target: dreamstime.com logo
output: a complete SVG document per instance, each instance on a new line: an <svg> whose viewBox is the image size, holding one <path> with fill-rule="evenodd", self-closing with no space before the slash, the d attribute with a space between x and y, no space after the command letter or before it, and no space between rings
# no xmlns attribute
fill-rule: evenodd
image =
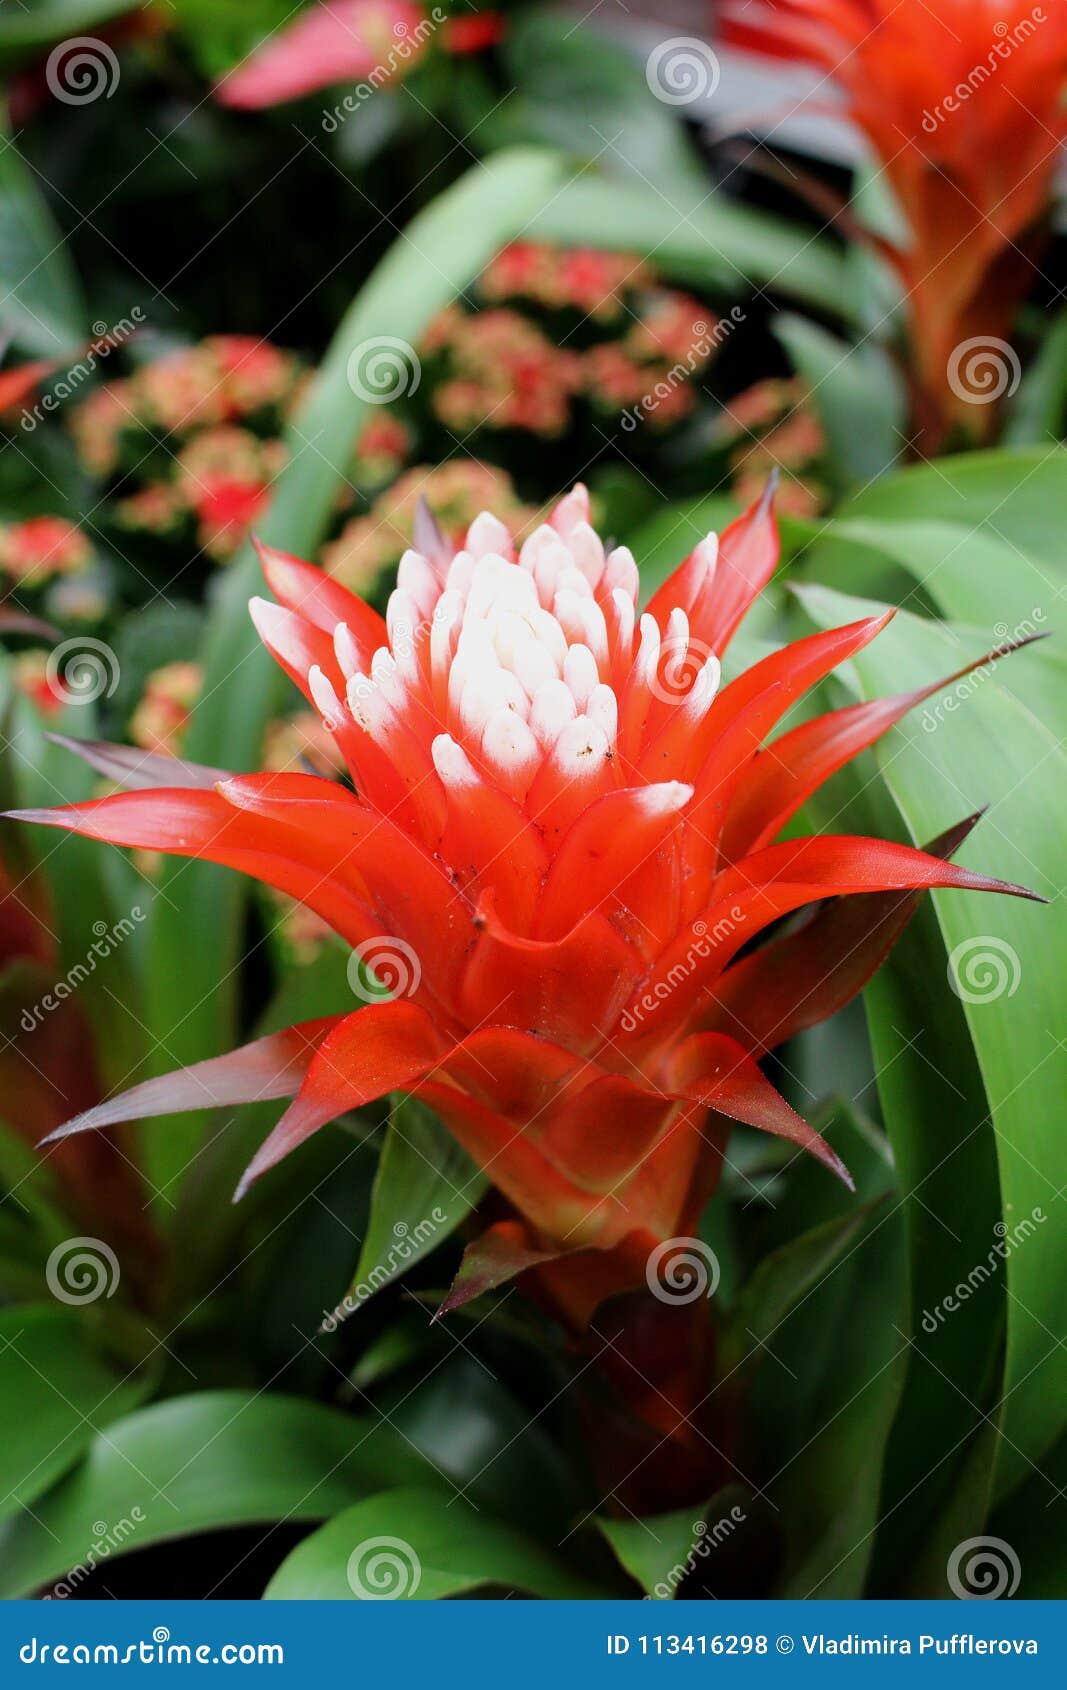
<svg viewBox="0 0 1067 1690"><path fill-rule="evenodd" d="M150 1638L128 1644L99 1642L87 1643L56 1643L38 1640L36 1635L19 1648L19 1661L26 1665L119 1666L133 1664L173 1666L192 1665L283 1665L285 1660L284 1647L277 1643L256 1643L188 1644L172 1642L170 1630L161 1625L154 1628Z"/></svg>
<svg viewBox="0 0 1067 1690"><path fill-rule="evenodd" d="M387 1253L363 1280L354 1285L333 1309L324 1312L319 1328L320 1333L334 1333L343 1321L424 1252L441 1227L447 1223L448 1215L438 1206L434 1206L429 1215L412 1227L405 1221L397 1221L393 1227L393 1241Z"/></svg>
<svg viewBox="0 0 1067 1690"><path fill-rule="evenodd" d="M687 1305L713 1296L720 1281L720 1265L713 1250L699 1238L682 1237L665 1240L651 1252L646 1265L646 1281L651 1292L659 1301L673 1305Z"/></svg>
<svg viewBox="0 0 1067 1690"><path fill-rule="evenodd" d="M379 63L332 109L323 109L321 116L321 128L331 135L379 88L397 75L422 48L441 24L447 21L447 14L440 6L436 6L413 27L402 20L393 25L395 41Z"/></svg>
<svg viewBox="0 0 1067 1690"><path fill-rule="evenodd" d="M685 1561L674 1566L663 1581L658 1582L644 1599L669 1600L687 1576L731 1535L748 1517L740 1504L734 1504L730 1510L712 1525L703 1518L695 1522L692 1529L695 1540Z"/></svg>
<svg viewBox="0 0 1067 1690"><path fill-rule="evenodd" d="M46 1283L53 1296L59 1301L72 1306L79 1306L114 1296L120 1280L120 1264L112 1248L104 1241L95 1237L81 1236L65 1240L55 1246L48 1258L45 1270Z"/></svg>
<svg viewBox="0 0 1067 1690"><path fill-rule="evenodd" d="M1019 955L1008 942L992 935L985 934L970 937L956 946L948 958L947 975L950 988L961 1001L974 1005L986 1004L1015 995L1021 980L1021 965Z"/></svg>
<svg viewBox="0 0 1067 1690"><path fill-rule="evenodd" d="M413 996L418 990L422 976L421 961L412 946L396 935L378 935L363 942L352 950L347 967L348 982L353 994L365 1002L373 1003Z"/></svg>
<svg viewBox="0 0 1067 1690"><path fill-rule="evenodd" d="M59 376L52 379L48 391L31 407L27 407L20 416L19 423L23 432L30 433L95 374L100 363L128 340L144 325L145 317L139 306L133 306L129 316L112 325L100 320L92 324L92 341L84 353Z"/></svg>
<svg viewBox="0 0 1067 1690"><path fill-rule="evenodd" d="M66 975L44 994L36 1005L24 1009L20 1018L20 1025L25 1032L31 1033L56 1009L76 992L80 985L94 973L99 963L107 959L146 917L140 905L133 905L129 917L123 917L110 926L102 919L93 923L93 931L96 936L84 959L73 965Z"/></svg>
<svg viewBox="0 0 1067 1690"><path fill-rule="evenodd" d="M79 706L93 703L113 695L119 683L120 667L116 652L105 642L87 635L76 635L56 646L49 653L46 666L46 679L49 689L62 703Z"/></svg>
<svg viewBox="0 0 1067 1690"><path fill-rule="evenodd" d="M638 402L622 413L621 426L624 431L633 432L643 420L654 414L661 404L690 379L709 357L746 319L746 312L736 304L725 317L719 318L710 330L706 322L699 320L693 325L696 337L684 358L677 361Z"/></svg>
<svg viewBox="0 0 1067 1690"><path fill-rule="evenodd" d="M109 99L117 89L120 76L119 62L113 49L103 40L89 36L68 38L52 49L46 61L45 78L49 91L56 100L64 104L76 106L92 103L100 98Z"/></svg>
<svg viewBox="0 0 1067 1690"><path fill-rule="evenodd" d="M633 1033L645 1019L673 994L692 974L698 961L712 955L715 949L732 936L746 918L742 907L736 904L710 928L704 920L694 922L691 930L695 938L683 958L673 965L664 978L646 992L620 1018L620 1027L624 1032Z"/></svg>
<svg viewBox="0 0 1067 1690"><path fill-rule="evenodd" d="M717 56L706 41L692 37L675 37L662 42L650 53L646 62L646 83L653 95L663 103L674 106L686 106L700 99L711 97L718 88L721 77L721 66Z"/></svg>
<svg viewBox="0 0 1067 1690"><path fill-rule="evenodd" d="M123 1549L136 1534L137 1528L145 1522L146 1516L141 1508L136 1505L131 1508L129 1516L125 1516L112 1526L100 1520L92 1524L92 1541L83 1560L69 1570L66 1576L43 1595L42 1600L64 1600L72 1596L96 1568L106 1561L114 1551Z"/></svg>
<svg viewBox="0 0 1067 1690"><path fill-rule="evenodd" d="M397 337L383 335L370 337L359 343L349 355L346 368L348 384L354 395L365 402L373 404L388 404L415 393L420 385L422 370L420 360L414 347L407 341Z"/></svg>
<svg viewBox="0 0 1067 1690"><path fill-rule="evenodd" d="M933 1307L924 1310L921 1320L922 1329L930 1335L935 1334L949 1316L956 1312L999 1273L1001 1266L1019 1247L1030 1239L1047 1218L1040 1206L1035 1206L1030 1215L1008 1227L1004 1221L998 1221L993 1229L996 1240L984 1260L976 1263L962 1280Z"/></svg>
<svg viewBox="0 0 1067 1690"><path fill-rule="evenodd" d="M947 1581L955 1596L961 1600L994 1600L1013 1596L1021 1581L1021 1565L1018 1555L1005 1540L990 1535L967 1539L955 1548L949 1558L946 1571Z"/></svg>
<svg viewBox="0 0 1067 1690"><path fill-rule="evenodd" d="M998 72L1000 65L1031 39L1039 26L1048 21L1048 15L1043 6L1035 6L1027 17L1023 18L1013 27L1000 20L993 25L994 41L985 60L975 65L964 79L949 92L939 104L923 112L922 127L929 134L934 134L943 122L960 111L973 96Z"/></svg>
<svg viewBox="0 0 1067 1690"><path fill-rule="evenodd" d="M414 1597L421 1581L422 1573L421 1561L413 1547L404 1539L383 1535L364 1540L352 1551L347 1564L347 1578L354 1595L361 1600L391 1600Z"/></svg>
<svg viewBox="0 0 1067 1690"><path fill-rule="evenodd" d="M986 405L1014 395L1022 380L1022 366L1017 352L1007 341L995 336L977 335L960 342L951 353L947 369L948 386L957 398L968 404Z"/></svg>
<svg viewBox="0 0 1067 1690"><path fill-rule="evenodd" d="M982 663L960 678L942 698L926 705L920 720L923 733L934 733L947 717L953 714L994 675L995 662L992 656L989 661ZM998 643L998 652L1039 636L1044 630L1046 615L1042 608L1036 607L1013 627L999 621L992 631Z"/></svg>

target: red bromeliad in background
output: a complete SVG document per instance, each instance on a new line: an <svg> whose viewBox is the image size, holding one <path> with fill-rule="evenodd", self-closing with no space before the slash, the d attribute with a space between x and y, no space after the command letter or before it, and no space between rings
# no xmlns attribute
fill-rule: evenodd
<svg viewBox="0 0 1067 1690"><path fill-rule="evenodd" d="M263 568L277 602L252 601L262 639L319 712L348 764L355 791L307 773L235 775L156 758L147 772L165 784L23 817L128 847L206 858L251 874L310 907L404 994L264 1038L238 1051L146 1083L70 1121L59 1134L184 1108L296 1095L247 1171L242 1190L335 1117L399 1089L423 1098L494 1181L504 1213L468 1250L446 1308L520 1273L572 1333L582 1333L604 1298L640 1287L655 1318L638 1311L608 1359L642 1387L629 1400L660 1435L684 1435L707 1373L688 1350L709 1333L705 1308L668 1311L647 1297L668 1243L690 1236L717 1181L734 1121L782 1136L848 1180L833 1149L779 1096L757 1063L762 1054L846 1004L881 963L922 888L957 887L1031 895L906 845L848 836L775 839L811 793L927 693L841 708L765 741L803 694L878 634L891 612L796 641L720 686L720 660L745 612L775 571L779 545L769 496L699 545L638 615L638 570L625 546L605 553L579 486L519 548L498 518L480 515L455 556L425 518L384 617L314 567L264 548ZM818 904L800 928L766 934L784 915ZM948 855L967 828L934 847Z"/></svg>
<svg viewBox="0 0 1067 1690"><path fill-rule="evenodd" d="M904 290L914 352L915 413L925 444L935 449L954 427L973 437L992 428L995 406L974 402L1010 385L1012 368L1007 346L1020 304L1033 285L1047 234L1054 176L1067 130L1067 9L1019 0L944 0L934 7L921 0L728 0L724 37L736 45L809 61L821 67L845 95L848 115L867 137L891 187L906 225L900 237L866 236L891 263Z"/></svg>
<svg viewBox="0 0 1067 1690"><path fill-rule="evenodd" d="M466 56L495 45L504 30L503 19L492 10L445 18L437 7L424 7L409 0L330 0L330 4L313 4L241 62L219 82L215 95L222 104L245 109L261 109L345 82L365 83L376 89L402 77L425 52L436 36L446 53Z"/></svg>

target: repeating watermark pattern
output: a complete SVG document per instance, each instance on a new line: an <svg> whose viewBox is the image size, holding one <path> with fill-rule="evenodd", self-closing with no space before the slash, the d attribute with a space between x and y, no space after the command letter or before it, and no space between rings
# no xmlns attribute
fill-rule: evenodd
<svg viewBox="0 0 1067 1690"><path fill-rule="evenodd" d="M675 37L662 42L650 53L646 62L646 82L653 95L664 103L674 106L685 106L703 98L710 98L718 88L721 77L721 67L718 57L707 42L694 37Z"/></svg>
<svg viewBox="0 0 1067 1690"><path fill-rule="evenodd" d="M448 12L436 6L412 28L402 20L393 25L395 42L377 65L331 109L324 108L321 115L321 128L332 135L375 91L398 75L426 44L439 26L447 20Z"/></svg>
<svg viewBox="0 0 1067 1690"><path fill-rule="evenodd" d="M942 123L959 112L974 95L998 72L1000 65L1031 39L1039 26L1047 21L1048 15L1043 6L1035 6L1027 17L1022 18L1012 27L1002 20L993 25L994 40L985 60L977 63L963 79L935 107L924 110L921 127L929 134L934 134Z"/></svg>
<svg viewBox="0 0 1067 1690"><path fill-rule="evenodd" d="M91 103L102 97L108 100L114 93L120 80L120 69L117 55L106 42L90 36L70 37L53 48L46 61L45 74L47 86L53 97L62 103L76 106Z"/></svg>
<svg viewBox="0 0 1067 1690"><path fill-rule="evenodd" d="M748 1518L740 1504L736 1504L712 1526L704 1519L696 1520L692 1529L695 1540L685 1561L672 1567L663 1581L658 1582L644 1599L670 1600L685 1578L744 1522Z"/></svg>
<svg viewBox="0 0 1067 1690"><path fill-rule="evenodd" d="M948 957L947 976L951 989L961 1000L969 1004L985 1004L1016 995L1021 979L1021 966L1018 954L1009 943L993 935L976 935L958 944Z"/></svg>
<svg viewBox="0 0 1067 1690"><path fill-rule="evenodd" d="M428 1216L412 1227L407 1222L399 1221L393 1225L393 1241L388 1251L364 1279L356 1283L333 1309L324 1312L319 1328L320 1333L334 1333L343 1322L408 1265L424 1253L427 1246L448 1219L447 1213L435 1204Z"/></svg>
<svg viewBox="0 0 1067 1690"><path fill-rule="evenodd" d="M946 716L954 714L994 674L995 662L992 658L960 678L942 698L924 708L921 723L924 733L933 733L943 722ZM1004 622L998 622L992 630L999 650L1019 644L1040 634L1046 621L1045 610L1036 606L1028 616L1020 620L1013 628Z"/></svg>
<svg viewBox="0 0 1067 1690"><path fill-rule="evenodd" d="M389 1600L414 1597L421 1581L422 1569L420 1560L414 1548L404 1539L383 1535L364 1540L354 1549L347 1562L347 1578L354 1595L361 1600Z"/></svg>
<svg viewBox="0 0 1067 1690"><path fill-rule="evenodd" d="M648 691L659 701L666 704L690 703L695 706L705 701L699 694L712 692L718 681L718 664L705 667L713 656L711 647L687 634L665 637L661 645L660 660L655 673L649 680Z"/></svg>
<svg viewBox="0 0 1067 1690"><path fill-rule="evenodd" d="M421 962L413 947L396 935L380 935L364 941L351 952L347 968L348 983L355 996L368 1003L415 995L422 979ZM368 971L373 977L374 984L368 980Z"/></svg>
<svg viewBox="0 0 1067 1690"><path fill-rule="evenodd" d="M632 432L674 394L677 389L687 383L712 354L746 319L746 312L736 304L726 316L719 318L711 329L704 320L697 320L693 326L696 337L684 358L677 361L638 402L623 412L619 423L625 432Z"/></svg>
<svg viewBox="0 0 1067 1690"><path fill-rule="evenodd" d="M990 1249L985 1259L975 1264L966 1276L932 1308L925 1309L921 1318L922 1329L932 1335L956 1312L999 1273L1001 1266L1017 1248L1030 1239L1047 1218L1041 1207L1037 1205L1029 1215L1010 1227L1003 1221L997 1222L994 1228L997 1242Z"/></svg>
<svg viewBox="0 0 1067 1690"><path fill-rule="evenodd" d="M690 977L699 961L712 955L716 948L725 943L745 920L745 913L740 905L735 904L711 926L702 919L693 922L691 930L694 938L684 957L674 964L663 978L641 996L620 1018L620 1027L624 1032L631 1033Z"/></svg>
<svg viewBox="0 0 1067 1690"><path fill-rule="evenodd" d="M113 695L118 685L121 671L118 657L112 648L103 641L87 635L76 635L55 646L49 654L46 665L46 681L51 690L64 704L85 705Z"/></svg>
<svg viewBox="0 0 1067 1690"><path fill-rule="evenodd" d="M93 930L96 937L82 961L74 964L64 977L33 1006L24 1009L20 1018L20 1025L25 1032L30 1033L43 1023L44 1019L71 997L85 980L95 972L99 963L107 959L124 941L146 917L140 905L133 905L129 916L124 916L112 925L103 920L94 921Z"/></svg>
<svg viewBox="0 0 1067 1690"><path fill-rule="evenodd" d="M72 1306L79 1306L113 1296L120 1281L120 1265L115 1253L107 1243L95 1237L75 1237L63 1241L52 1250L46 1263L45 1276L49 1290L57 1300Z"/></svg>
<svg viewBox="0 0 1067 1690"><path fill-rule="evenodd" d="M1013 1596L1021 1580L1021 1565L1018 1555L1005 1540L991 1536L982 1536L969 1539L956 1546L949 1558L946 1571L949 1585L956 1597L962 1600L994 1600Z"/></svg>
<svg viewBox="0 0 1067 1690"><path fill-rule="evenodd" d="M1022 380L1022 367L1018 354L1009 343L995 336L977 335L960 342L951 352L947 370L948 384L954 395L963 402L978 405L986 405L1014 395Z"/></svg>
<svg viewBox="0 0 1067 1690"><path fill-rule="evenodd" d="M91 1528L92 1541L83 1560L69 1570L65 1577L43 1595L42 1600L64 1600L75 1594L82 1583L115 1551L124 1549L146 1518L142 1509L134 1504L129 1513L112 1526L103 1521L94 1522Z"/></svg>
<svg viewBox="0 0 1067 1690"><path fill-rule="evenodd" d="M101 319L92 324L92 342L82 355L63 374L52 380L49 390L31 407L27 407L20 416L20 426L24 432L31 433L95 374L101 362L133 336L146 322L140 306L133 306L129 315L110 325Z"/></svg>
<svg viewBox="0 0 1067 1690"><path fill-rule="evenodd" d="M660 1301L674 1305L684 1305L713 1297L719 1283L720 1266L714 1251L702 1240L690 1237L668 1239L657 1246L650 1255L646 1267L646 1280L649 1288Z"/></svg>
<svg viewBox="0 0 1067 1690"><path fill-rule="evenodd" d="M389 336L374 336L360 342L349 355L347 366L347 381L353 393L365 403L386 404L415 393L421 382L421 363L413 346L401 338Z"/></svg>

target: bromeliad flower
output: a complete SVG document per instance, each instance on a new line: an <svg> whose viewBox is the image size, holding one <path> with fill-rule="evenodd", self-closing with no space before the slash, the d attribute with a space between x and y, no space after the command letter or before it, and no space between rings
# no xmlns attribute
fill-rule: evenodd
<svg viewBox="0 0 1067 1690"><path fill-rule="evenodd" d="M177 763L167 785L23 817L121 845L205 858L248 872L308 906L381 970L400 995L261 1039L237 1052L143 1084L66 1124L60 1135L155 1113L296 1094L247 1171L242 1189L338 1116L400 1089L426 1100L490 1177L511 1209L467 1254L456 1300L536 1264L546 1293L580 1325L606 1294L643 1282L655 1247L689 1232L716 1182L730 1125L739 1121L790 1140L847 1180L836 1154L775 1090L757 1063L764 1052L848 1002L881 962L921 888L953 886L1031 895L906 845L847 836L776 839L809 794L925 694L854 705L792 728L761 749L795 701L878 634L891 612L798 640L722 686L719 661L745 612L775 570L778 538L768 496L695 549L639 616L637 567L625 546L605 552L580 486L516 549L499 519L479 515L455 556L425 518L384 617L310 565L263 548L263 570L278 602L252 601L260 636L318 711L344 755L355 790L306 773L225 774ZM814 902L819 907L799 930L780 930L780 919ZM936 847L948 855L967 827Z"/></svg>
<svg viewBox="0 0 1067 1690"><path fill-rule="evenodd" d="M1019 305L1035 279L1035 261L1046 239L1053 178L1067 131L1067 14L1061 6L1033 6L1030 0L947 0L933 7L924 0L738 0L727 7L727 32L736 42L810 60L824 69L845 94L849 115L867 137L891 187L906 225L899 236L876 240L902 283L913 341L919 422L935 443L952 424L971 435L987 432L995 412L991 403L1015 383L1014 355L1007 344Z"/></svg>

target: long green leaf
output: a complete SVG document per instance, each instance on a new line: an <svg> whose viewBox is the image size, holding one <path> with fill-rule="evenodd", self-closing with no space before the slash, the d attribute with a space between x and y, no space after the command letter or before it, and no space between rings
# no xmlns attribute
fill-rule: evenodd
<svg viewBox="0 0 1067 1690"><path fill-rule="evenodd" d="M121 1552L167 1540L234 1525L317 1520L388 1484L435 1483L435 1476L385 1424L358 1420L324 1406L292 1397L231 1391L185 1396L141 1410L94 1438L85 1461L35 1505L34 1513L11 1520L0 1531L0 1598L25 1596L65 1575L85 1554L91 1521L134 1521L136 1529L123 1538Z"/></svg>
<svg viewBox="0 0 1067 1690"><path fill-rule="evenodd" d="M9 64L44 51L53 43L86 34L117 17L138 8L142 0L37 0L30 6L6 7L0 19L0 67L7 69Z"/></svg>
<svg viewBox="0 0 1067 1690"><path fill-rule="evenodd" d="M84 1315L73 1307L34 1305L4 1309L0 1314L0 1520L29 1508L63 1473L81 1458L95 1438L137 1405L148 1386L147 1374L125 1378L94 1349ZM83 1539L90 1521L102 1516L90 1513L82 1524Z"/></svg>
<svg viewBox="0 0 1067 1690"><path fill-rule="evenodd" d="M822 422L828 444L832 472L846 485L868 484L885 473L900 458L906 443L906 399L899 374L885 350L870 340L855 347L806 319L790 313L775 318L775 332L810 389L812 403Z"/></svg>
<svg viewBox="0 0 1067 1690"><path fill-rule="evenodd" d="M1054 734L990 678L950 715L934 718L935 732L907 722L883 742L880 758L886 782L914 840L926 839L984 803L990 812L966 846L966 862L980 871L1025 884L1055 900L1046 909L1015 899L935 892L934 902L949 957L949 981L960 997L995 1127L1004 1217L1009 1230L1024 1222L1032 1231L1007 1255L1008 1331L998 1464L998 1494L1009 1491L1059 1436L1067 1422L1067 1355L1057 1337L1067 1325L1067 1233L1056 1222L1058 1196L1067 1183L1067 1143L1059 1127L1060 1104L1067 1084L1067 1052L1056 1031L1062 1020L1062 966L1067 947L1067 910L1057 897L1067 825L1067 759ZM854 663L866 697L912 687L959 663L960 636L942 626L903 613ZM845 622L872 609L869 603L814 589L804 592L805 606L821 624Z"/></svg>
<svg viewBox="0 0 1067 1690"><path fill-rule="evenodd" d="M652 258L660 272L676 280L725 290L730 296L751 288L765 288L838 317L851 313L850 296L843 259L837 250L802 226L740 205L719 192L679 201L665 197L650 184L605 181L588 171L542 205L528 231L537 239L634 251Z"/></svg>
<svg viewBox="0 0 1067 1690"><path fill-rule="evenodd" d="M33 174L10 137L6 121L0 115L0 324L11 331L20 347L33 356L51 356L75 349L85 333L88 317L78 280L65 246ZM4 20L8 27L18 21L9 13Z"/></svg>
<svg viewBox="0 0 1067 1690"><path fill-rule="evenodd" d="M399 1102L389 1122L373 1188L369 1224L352 1281L338 1310L338 1318L353 1311L441 1244L468 1215L488 1189L488 1179L429 1110L412 1098Z"/></svg>
<svg viewBox="0 0 1067 1690"><path fill-rule="evenodd" d="M614 1595L612 1590L597 1586L522 1534L461 1502L429 1490L400 1489L363 1500L339 1514L299 1545L282 1564L263 1593L267 1599L341 1600L408 1599L430 1600L457 1596L485 1587L501 1587L549 1599L590 1599Z"/></svg>

